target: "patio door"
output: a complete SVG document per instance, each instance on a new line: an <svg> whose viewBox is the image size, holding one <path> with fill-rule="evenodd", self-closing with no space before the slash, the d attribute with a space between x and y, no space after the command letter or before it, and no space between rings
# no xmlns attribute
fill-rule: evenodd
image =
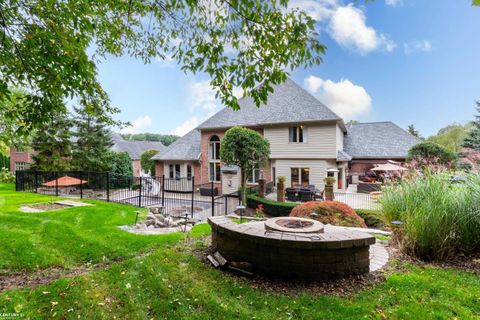
<svg viewBox="0 0 480 320"><path fill-rule="evenodd" d="M309 178L310 174L310 169L308 168L291 168L291 187L308 187L310 184Z"/></svg>

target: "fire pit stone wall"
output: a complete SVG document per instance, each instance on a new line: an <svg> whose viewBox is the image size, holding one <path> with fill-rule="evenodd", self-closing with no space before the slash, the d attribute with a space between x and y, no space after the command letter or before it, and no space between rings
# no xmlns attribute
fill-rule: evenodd
<svg viewBox="0 0 480 320"><path fill-rule="evenodd" d="M212 244L228 261L251 262L256 272L276 277L289 278L318 279L330 279L365 273L369 273L369 246L375 243L375 238L365 233L353 231L342 231L319 233L293 234L266 230L261 222L238 224L225 217L211 217L208 221L212 229Z"/></svg>

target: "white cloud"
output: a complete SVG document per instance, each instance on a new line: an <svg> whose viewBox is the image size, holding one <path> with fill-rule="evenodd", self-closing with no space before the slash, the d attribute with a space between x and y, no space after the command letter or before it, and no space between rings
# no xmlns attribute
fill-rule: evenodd
<svg viewBox="0 0 480 320"><path fill-rule="evenodd" d="M385 3L387 6L396 7L403 5L403 0L385 0Z"/></svg>
<svg viewBox="0 0 480 320"><path fill-rule="evenodd" d="M192 112L196 110L196 109L200 109L211 113L215 111L217 107L215 95L215 91L213 89L210 85L210 80L191 82L188 87L188 97L189 110Z"/></svg>
<svg viewBox="0 0 480 320"><path fill-rule="evenodd" d="M131 126L122 129L121 132L124 133L139 133L146 132L144 131L150 127L151 127L152 121L150 117L148 116L140 116L131 123Z"/></svg>
<svg viewBox="0 0 480 320"><path fill-rule="evenodd" d="M313 93L317 92L323 85L324 84L324 80L321 79L321 78L311 75L310 76L304 79L304 83L307 88L307 90Z"/></svg>
<svg viewBox="0 0 480 320"><path fill-rule="evenodd" d="M182 136L184 135L196 127L200 124L200 120L195 116L189 119L188 119L179 126L176 127L172 132L172 134L180 136Z"/></svg>
<svg viewBox="0 0 480 320"><path fill-rule="evenodd" d="M388 35L382 34L378 34L374 28L366 25L366 18L364 13L361 9L357 8L350 4L351 5L338 7L332 16L329 25L330 34L336 42L345 47L358 52L362 54L366 54L375 50L383 49L389 52L393 51L397 45L393 41L389 39Z"/></svg>
<svg viewBox="0 0 480 320"><path fill-rule="evenodd" d="M318 77L312 75L305 79L304 81L308 89L313 93L317 95L319 99L340 116L348 120L352 119L354 117L367 113L371 110L372 99L365 89L361 86L353 84L349 79L343 79L338 82L336 82L329 80L324 80ZM312 87L311 84L315 84Z"/></svg>
<svg viewBox="0 0 480 320"><path fill-rule="evenodd" d="M319 22L324 21L330 18L334 11L338 6L338 0L294 0L289 2L286 10L291 11L295 9L299 9L303 11L313 19Z"/></svg>
<svg viewBox="0 0 480 320"><path fill-rule="evenodd" d="M404 45L404 50L405 54L409 55L415 52L428 52L432 50L432 46L430 42L427 40L420 40L422 41L417 41L405 42Z"/></svg>

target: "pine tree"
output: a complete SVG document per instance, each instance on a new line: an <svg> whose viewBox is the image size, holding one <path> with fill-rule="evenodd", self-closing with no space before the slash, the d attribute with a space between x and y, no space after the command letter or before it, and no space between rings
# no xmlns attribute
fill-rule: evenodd
<svg viewBox="0 0 480 320"><path fill-rule="evenodd" d="M81 108L74 108L76 115L74 119L74 124L76 128L75 135L77 139L72 156L72 165L78 170L91 171L95 172L108 171L111 169L111 154L109 148L112 143L111 134L104 116L100 114Z"/></svg>
<svg viewBox="0 0 480 320"><path fill-rule="evenodd" d="M474 126L473 127L469 132L463 143L463 147L468 148L474 149L475 150L480 151L480 101L477 101L476 104L477 115L475 115L475 121L473 122Z"/></svg>
<svg viewBox="0 0 480 320"><path fill-rule="evenodd" d="M408 126L407 131L412 135L418 138L420 138L420 136L419 131L415 128L416 127L412 124Z"/></svg>
<svg viewBox="0 0 480 320"><path fill-rule="evenodd" d="M72 122L67 113L56 113L51 116L48 123L47 123L37 131L33 140L34 149L38 152L33 156L34 162L32 168L41 171L63 171L71 169L70 161L72 150L71 132Z"/></svg>

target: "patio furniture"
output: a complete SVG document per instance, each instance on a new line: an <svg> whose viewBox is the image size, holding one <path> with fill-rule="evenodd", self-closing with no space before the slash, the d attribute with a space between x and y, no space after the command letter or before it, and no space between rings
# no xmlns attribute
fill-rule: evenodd
<svg viewBox="0 0 480 320"><path fill-rule="evenodd" d="M289 201L295 202L298 201L297 192L298 191L293 188L286 188L285 191L287 198L288 202Z"/></svg>
<svg viewBox="0 0 480 320"><path fill-rule="evenodd" d="M212 189L209 185L208 187L200 187L199 189L201 197L202 196L207 196L211 197L212 195L214 196L218 196L218 188L216 187L213 188L213 191Z"/></svg>
<svg viewBox="0 0 480 320"><path fill-rule="evenodd" d="M311 201L313 200L314 192L309 189L301 189L299 192L299 197L301 202L306 202Z"/></svg>

